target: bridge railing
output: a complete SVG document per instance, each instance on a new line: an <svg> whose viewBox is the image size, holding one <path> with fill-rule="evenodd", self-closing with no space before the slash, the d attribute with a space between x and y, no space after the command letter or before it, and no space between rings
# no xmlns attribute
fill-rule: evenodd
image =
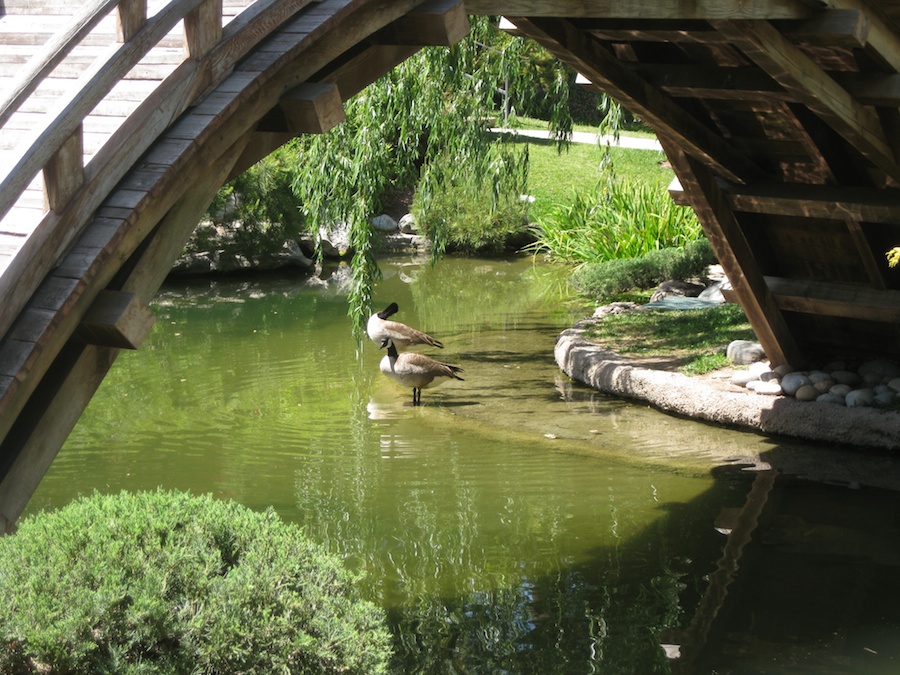
<svg viewBox="0 0 900 675"><path fill-rule="evenodd" d="M18 146L12 162L0 168L0 231L4 224L3 219L39 173L43 170L47 207L16 252L0 270L0 296L5 299L0 311L0 336L4 336L42 280L83 231L92 214L138 158L151 146L156 136L210 88L229 74L237 62L271 33L314 0L252 0L225 25L221 0L172 0L152 16L141 20L144 0L126 0L116 5L127 26L123 31L124 42L112 44L99 56ZM85 162L83 121L109 92L156 46L164 42L179 21L184 20L184 56L179 65L174 66L118 128L104 140L89 162ZM84 31L67 29L72 44L59 48L65 40L59 35L36 57L29 71L46 75L51 51L71 51ZM97 14L104 0L97 0ZM87 9L82 16L94 16Z"/></svg>
<svg viewBox="0 0 900 675"><path fill-rule="evenodd" d="M68 27L56 34L23 70L9 95L0 108L0 125L4 124L38 86L54 69L114 7L118 10L119 43L111 45L82 75L75 86L45 115L45 121L32 131L17 148L18 162L0 169L0 220L6 215L40 170L46 169L45 181L48 205L51 211L60 212L83 181L82 121L125 75L183 19L184 23L186 58L200 58L220 39L222 31L222 0L172 0L151 17L146 17L146 0L96 0L84 8Z"/></svg>

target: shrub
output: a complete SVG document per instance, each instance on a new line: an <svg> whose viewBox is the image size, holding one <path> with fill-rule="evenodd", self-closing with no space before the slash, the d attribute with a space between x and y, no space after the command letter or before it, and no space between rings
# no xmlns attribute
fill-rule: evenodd
<svg viewBox="0 0 900 675"><path fill-rule="evenodd" d="M707 266L717 261L708 240L700 239L691 242L680 248L670 248L650 251L647 255L636 258L607 260L599 263L583 265L572 276L572 284L580 292L600 300L606 300L630 290L651 288L663 281L671 279L685 279L704 276Z"/></svg>
<svg viewBox="0 0 900 675"><path fill-rule="evenodd" d="M527 220L528 203L521 198L526 186L528 154L527 146L520 153L513 143L497 142L492 145L487 156L486 176L482 179L471 168L459 163L454 157L443 155L425 171L414 195L413 212L424 234L432 240L436 249L432 252L439 254L446 250L468 253L498 253L509 247L520 246L531 234Z"/></svg>
<svg viewBox="0 0 900 675"><path fill-rule="evenodd" d="M16 535L0 540L0 601L4 609L1 617L0 670L4 673L48 672L53 673L384 673L390 649L382 612L355 595L352 576L336 559L302 536L295 526L282 522L274 512L257 513L235 503L163 491L83 498L56 512L26 518Z"/></svg>

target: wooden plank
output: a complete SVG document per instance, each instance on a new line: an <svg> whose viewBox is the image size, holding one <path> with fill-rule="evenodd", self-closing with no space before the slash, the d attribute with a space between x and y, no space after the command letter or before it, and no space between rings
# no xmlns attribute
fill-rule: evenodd
<svg viewBox="0 0 900 675"><path fill-rule="evenodd" d="M305 83L287 93L279 102L279 107L284 113L288 131L296 135L307 133L322 134L330 130L346 119L341 94L336 85L328 83Z"/></svg>
<svg viewBox="0 0 900 675"><path fill-rule="evenodd" d="M83 129L80 125L76 130L51 158L44 167L44 191L46 208L56 213L60 213L84 182L83 153Z"/></svg>
<svg viewBox="0 0 900 675"><path fill-rule="evenodd" d="M810 17L817 6L813 2L784 0L759 0L755 2L747 2L740 0L674 0L666 3L655 0L632 0L625 2L618 0L595 0L591 2L580 0L465 0L466 9L468 14L541 17L654 19L801 19Z"/></svg>
<svg viewBox="0 0 900 675"><path fill-rule="evenodd" d="M892 71L900 73L900 37L895 29L890 23L886 22L878 8L886 3L876 2L874 8L869 0L827 0L827 4L831 11L840 10L853 10L862 12L868 25L866 41L866 53Z"/></svg>
<svg viewBox="0 0 900 675"><path fill-rule="evenodd" d="M845 10L836 9L817 14L810 19L802 21L773 21L773 25L793 43L799 46L822 46L830 48L859 49L867 45L870 23L865 13L857 9Z"/></svg>
<svg viewBox="0 0 900 675"><path fill-rule="evenodd" d="M737 211L799 217L840 220L847 218L863 222L900 223L900 191L823 185L784 184L774 183L756 183L748 185L726 185L725 189L730 207Z"/></svg>
<svg viewBox="0 0 900 675"><path fill-rule="evenodd" d="M118 350L90 346L78 347L74 345L67 349L60 361L35 394L35 409L24 411L20 422L0 445L0 455L3 459L2 476L0 483L0 523L4 523L7 531L12 528L91 398L118 354Z"/></svg>
<svg viewBox="0 0 900 675"><path fill-rule="evenodd" d="M117 40L122 43L128 42L143 28L147 20L147 0L121 0L117 6Z"/></svg>
<svg viewBox="0 0 900 675"><path fill-rule="evenodd" d="M744 53L805 105L828 124L864 156L895 179L900 180L900 168L886 139L878 119L873 112L865 108L831 78L810 58L792 44L768 22L750 21L739 22L717 21L713 25L732 40Z"/></svg>
<svg viewBox="0 0 900 675"><path fill-rule="evenodd" d="M198 6L184 17L184 45L186 58L199 59L209 53L212 49L222 38L222 0L205 0Z"/></svg>
<svg viewBox="0 0 900 675"><path fill-rule="evenodd" d="M44 47L41 52L30 61L27 66L17 73L14 83L7 89L3 89L6 93L0 105L0 128L8 118L34 90L38 82L44 79L65 57L100 21L116 4L117 0L94 0L83 5L78 15L51 39Z"/></svg>
<svg viewBox="0 0 900 675"><path fill-rule="evenodd" d="M531 37L589 79L597 86L653 127L659 136L665 136L676 142L690 154L712 166L717 173L735 182L744 182L762 174L761 170L747 158L734 151L728 144L710 129L697 122L694 116L669 98L637 76L608 52L588 38L569 22L551 19L535 20L509 16L511 21Z"/></svg>
<svg viewBox="0 0 900 675"><path fill-rule="evenodd" d="M690 156L678 145L667 139L660 138L665 153L670 162L698 217L717 257L738 298L757 337L773 365L788 364L800 367L804 359L765 281L749 245L727 202L727 196L720 188L711 172Z"/></svg>
<svg viewBox="0 0 900 675"><path fill-rule="evenodd" d="M137 349L143 342L154 325L156 318L149 306L133 293L109 290L100 292L87 312L73 335L74 340L103 347L126 349Z"/></svg>
<svg viewBox="0 0 900 675"><path fill-rule="evenodd" d="M639 63L634 65L633 70L651 85L662 89L672 96L694 98L728 100L732 99L769 101L776 100L793 102L797 100L794 94L786 90L765 72L756 67L721 68L714 65L656 64ZM900 107L900 74L890 74L830 71L826 74L863 105Z"/></svg>
<svg viewBox="0 0 900 675"><path fill-rule="evenodd" d="M373 45L356 54L322 77L323 82L336 84L343 100L347 100L361 91L381 76L419 50L419 46L393 45Z"/></svg>
<svg viewBox="0 0 900 675"><path fill-rule="evenodd" d="M373 38L374 42L389 44L421 46L431 45L440 46L452 46L469 33L469 22L463 2L459 0L429 0L381 30Z"/></svg>
<svg viewBox="0 0 900 675"><path fill-rule="evenodd" d="M28 148L21 160L0 174L0 219L4 216L31 178L43 167L64 141L68 139L83 119L112 86L134 66L146 52L158 42L184 14L194 8L201 0L180 0L172 3L148 21L140 33L125 45L115 47L106 58L93 65L83 76L77 92L64 98L48 116L48 124L32 133L26 143Z"/></svg>
<svg viewBox="0 0 900 675"><path fill-rule="evenodd" d="M809 281L766 276L765 281L781 310L894 324L900 323L900 291L874 289L861 286L820 281Z"/></svg>

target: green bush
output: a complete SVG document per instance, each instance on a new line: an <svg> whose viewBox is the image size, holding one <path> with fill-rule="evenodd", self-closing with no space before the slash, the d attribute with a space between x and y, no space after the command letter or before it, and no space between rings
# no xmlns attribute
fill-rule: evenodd
<svg viewBox="0 0 900 675"><path fill-rule="evenodd" d="M274 512L257 513L235 503L163 491L83 498L56 512L26 518L15 535L0 539L0 631L0 673L375 673L386 672L390 640L381 610L355 595L352 576L336 559L302 536L295 526L282 522Z"/></svg>
<svg viewBox="0 0 900 675"><path fill-rule="evenodd" d="M682 280L694 277L702 277L710 264L714 264L716 260L708 240L700 239L688 243L683 247L654 250L643 256L636 258L607 260L599 263L584 265L574 272L571 279L573 286L580 292L601 301L609 300L620 294L633 289L646 289L654 287L664 280L675 279Z"/></svg>
<svg viewBox="0 0 900 675"><path fill-rule="evenodd" d="M415 192L413 203L413 212L423 233L431 239L437 248L434 253L439 254L446 250L472 254L501 252L508 248L518 248L534 239L528 224L528 203L521 198L526 186L528 154L527 146L520 151L513 143L498 142L491 145L485 177L480 177L472 170L446 154L427 169Z"/></svg>

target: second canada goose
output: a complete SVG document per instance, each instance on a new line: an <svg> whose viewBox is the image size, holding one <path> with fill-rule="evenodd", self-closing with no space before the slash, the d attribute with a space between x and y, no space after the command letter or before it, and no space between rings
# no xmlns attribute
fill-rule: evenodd
<svg viewBox="0 0 900 675"><path fill-rule="evenodd" d="M423 344L443 348L443 343L424 333L399 322L389 320L389 317L396 313L399 308L397 304L392 302L387 308L372 315L367 322L367 335L381 348L385 347L388 341L393 342L399 349L404 349L412 345Z"/></svg>
<svg viewBox="0 0 900 675"><path fill-rule="evenodd" d="M463 370L458 367L437 361L422 354L411 352L399 353L394 343L390 339L387 343L388 353L382 359L380 365L381 372L391 377L400 383L413 389L413 406L421 405L421 390L441 384L443 380L437 379L444 377L459 380L464 380L457 374Z"/></svg>

